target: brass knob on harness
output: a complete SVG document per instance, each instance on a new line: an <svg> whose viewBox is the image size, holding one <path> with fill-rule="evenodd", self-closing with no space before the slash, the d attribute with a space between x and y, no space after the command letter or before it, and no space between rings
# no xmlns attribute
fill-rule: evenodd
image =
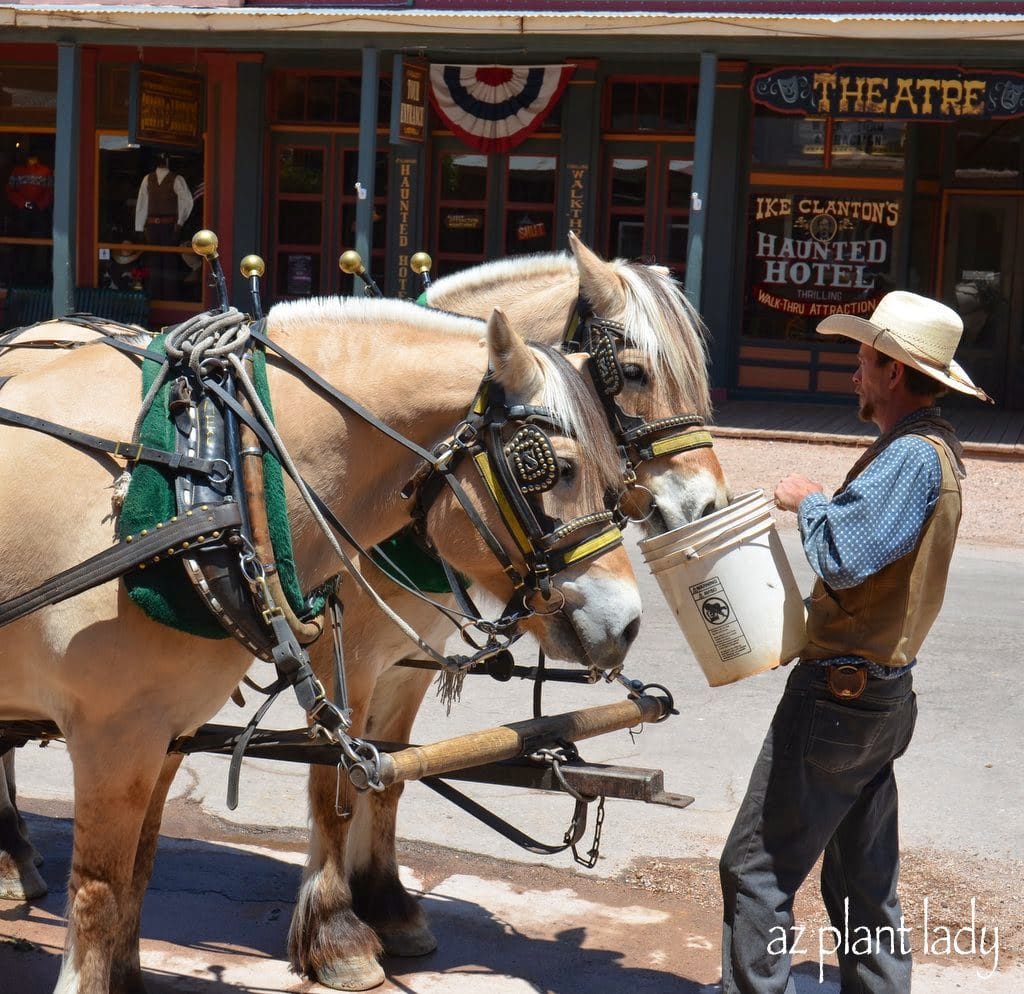
<svg viewBox="0 0 1024 994"><path fill-rule="evenodd" d="M432 265L432 257L426 252L421 251L414 254L410 260L410 265L413 270L418 276L425 272L430 272Z"/></svg>
<svg viewBox="0 0 1024 994"><path fill-rule="evenodd" d="M202 229L194 234L192 240L192 248L195 253L205 258L213 259L217 259L217 251L219 243L217 235L212 231L208 229Z"/></svg>
<svg viewBox="0 0 1024 994"><path fill-rule="evenodd" d="M240 263L240 269L242 276L248 279L254 276L262 278L265 273L265 264L263 259L259 255L251 254L244 257Z"/></svg>
<svg viewBox="0 0 1024 994"><path fill-rule="evenodd" d="M365 269L360 254L354 250L346 250L339 258L338 264L341 271L349 275L360 275L364 273Z"/></svg>

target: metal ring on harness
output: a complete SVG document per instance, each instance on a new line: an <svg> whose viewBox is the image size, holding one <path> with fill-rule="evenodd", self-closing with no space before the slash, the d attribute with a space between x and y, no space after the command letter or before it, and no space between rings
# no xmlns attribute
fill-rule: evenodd
<svg viewBox="0 0 1024 994"><path fill-rule="evenodd" d="M564 595L558 587L552 587L552 593L556 594L560 597L560 602L557 607L547 611L540 611L531 603L531 599L535 598L541 591L535 589L529 592L523 597L523 603L532 613L542 617L556 614L562 610L566 603Z"/></svg>
<svg viewBox="0 0 1024 994"><path fill-rule="evenodd" d="M617 509L627 521L634 523L640 524L650 519L654 514L657 509L657 502L654 493L647 487L637 483L633 483L624 491L620 494ZM624 499L628 496L632 496L632 491L642 490L646 492L651 496L649 511L641 517L634 517L622 511L622 504Z"/></svg>

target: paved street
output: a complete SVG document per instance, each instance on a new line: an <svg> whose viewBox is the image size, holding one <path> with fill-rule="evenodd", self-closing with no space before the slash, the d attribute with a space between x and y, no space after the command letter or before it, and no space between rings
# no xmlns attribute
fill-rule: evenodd
<svg viewBox="0 0 1024 994"><path fill-rule="evenodd" d="M390 960L385 991L517 994L521 992L698 994L716 981L719 934L715 863L786 673L769 672L726 688L709 689L644 566L636 561L647 611L628 674L672 687L681 715L636 737L620 732L580 745L587 760L665 769L666 788L697 798L687 810L608 801L599 864L592 870L577 869L568 855L542 859L516 849L417 783L408 787L399 820L400 853L410 886L420 891L442 947L424 960ZM1024 970L1012 962L1021 951L1024 819L1019 800L1024 706L1013 678L1024 633L1019 591L1024 583L1024 558L1020 551L964 546L957 552L944 611L922 654L925 661L915 676L921 714L912 749L899 765L904 850L904 909L918 963L915 990L935 994L966 990L1008 994L1024 990ZM259 761L245 763L239 809L229 813L224 802L227 759L194 755L176 780L144 921L143 963L154 991L321 991L287 971L285 939L301 865L306 809L302 768ZM70 772L59 744L43 751L31 745L18 755L19 788L37 843L49 859L43 869L52 894L30 908L0 901L0 989L15 994L41 994L53 986L62 940L63 890L70 844ZM474 678L450 716L431 699L415 728L415 741L430 741L530 715L530 687ZM475 785L468 790L540 840L559 842L572 810L567 798ZM835 994L837 986L822 909L809 885L798 900L798 917L807 927L799 991ZM622 698L619 688L556 688L545 697L548 713ZM299 717L292 702L280 702L267 724L295 728ZM783 534L803 590L810 582L791 531ZM216 720L240 724L254 703L243 712L229 704ZM1000 928L997 963L993 930ZM957 946L942 943L960 931Z"/></svg>

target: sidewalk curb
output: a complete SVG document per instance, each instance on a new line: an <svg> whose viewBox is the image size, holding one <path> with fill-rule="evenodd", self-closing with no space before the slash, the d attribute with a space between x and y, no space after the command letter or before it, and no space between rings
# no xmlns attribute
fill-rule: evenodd
<svg viewBox="0 0 1024 994"><path fill-rule="evenodd" d="M792 442L811 444L829 444L864 447L874 442L874 436L774 429L763 429L712 425L707 426L713 437ZM974 442L963 442L963 449L966 456L1024 461L1024 445Z"/></svg>

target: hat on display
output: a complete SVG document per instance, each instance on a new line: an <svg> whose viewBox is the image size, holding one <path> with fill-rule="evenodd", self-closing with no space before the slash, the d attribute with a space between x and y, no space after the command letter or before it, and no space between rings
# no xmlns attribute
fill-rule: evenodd
<svg viewBox="0 0 1024 994"><path fill-rule="evenodd" d="M933 299L904 291L891 291L883 297L869 319L839 313L828 316L816 326L819 334L844 336L863 343L888 356L934 379L949 388L992 403L991 399L980 387L976 386L954 357L963 332L963 323L956 311Z"/></svg>
<svg viewBox="0 0 1024 994"><path fill-rule="evenodd" d="M112 257L115 262L121 265L128 265L137 261L141 255L141 251L135 251L127 249L112 250Z"/></svg>

